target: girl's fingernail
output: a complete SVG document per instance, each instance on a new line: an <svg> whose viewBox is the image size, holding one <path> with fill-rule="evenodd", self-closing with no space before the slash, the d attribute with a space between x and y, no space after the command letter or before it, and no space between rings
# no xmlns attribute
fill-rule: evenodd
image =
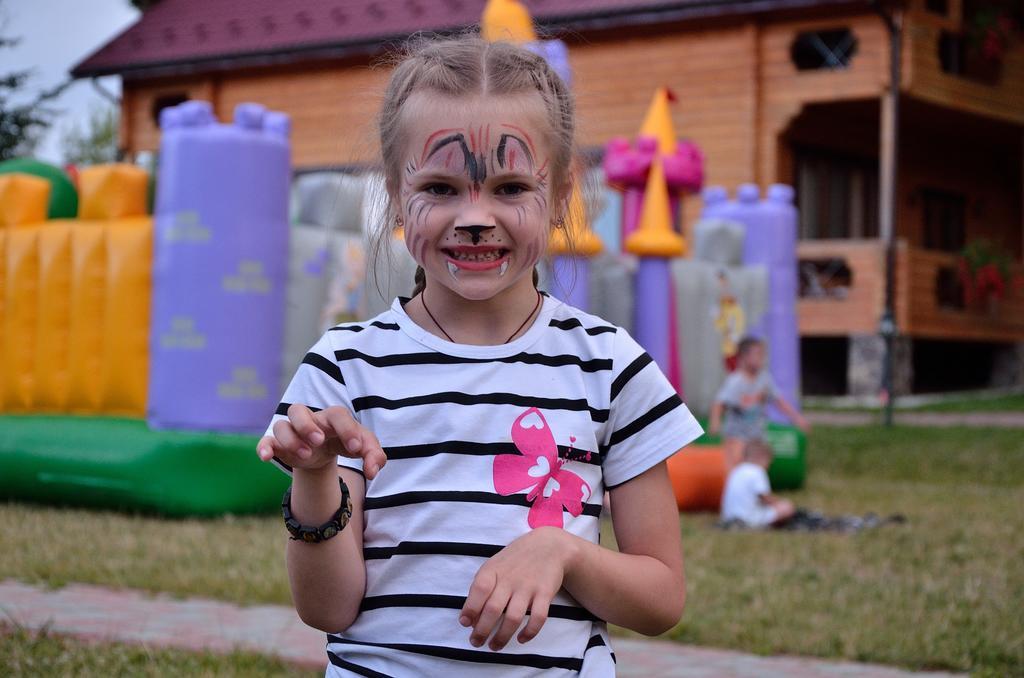
<svg viewBox="0 0 1024 678"><path fill-rule="evenodd" d="M297 451L298 455L302 457L308 457L312 455L312 451L306 447L300 447Z"/></svg>
<svg viewBox="0 0 1024 678"><path fill-rule="evenodd" d="M501 649L499 645L496 643L492 642L489 646L489 648L493 651L497 651Z"/></svg>
<svg viewBox="0 0 1024 678"><path fill-rule="evenodd" d="M310 436L310 442L314 445L318 446L323 443L324 439L323 433L319 431L314 431Z"/></svg>
<svg viewBox="0 0 1024 678"><path fill-rule="evenodd" d="M480 647L483 643L483 639L475 636L470 637L470 643L475 647Z"/></svg>
<svg viewBox="0 0 1024 678"><path fill-rule="evenodd" d="M358 438L353 438L348 441L347 445L347 449L352 452L358 452L361 448L361 440Z"/></svg>
<svg viewBox="0 0 1024 678"><path fill-rule="evenodd" d="M464 615L460 617L459 622L462 626L466 627L470 627L471 621L469 617Z"/></svg>

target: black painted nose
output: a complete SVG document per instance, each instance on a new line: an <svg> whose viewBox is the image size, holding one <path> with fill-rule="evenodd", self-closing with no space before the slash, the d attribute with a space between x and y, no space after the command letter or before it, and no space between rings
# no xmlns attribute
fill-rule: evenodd
<svg viewBox="0 0 1024 678"><path fill-rule="evenodd" d="M472 237L472 244L477 245L481 238L483 232L491 230L496 227L492 225L468 225L466 226L459 226L455 227L455 231L466 232Z"/></svg>

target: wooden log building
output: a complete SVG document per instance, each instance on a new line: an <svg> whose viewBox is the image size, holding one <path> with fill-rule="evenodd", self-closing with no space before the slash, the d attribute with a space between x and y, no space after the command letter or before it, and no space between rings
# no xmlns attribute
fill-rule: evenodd
<svg viewBox="0 0 1024 678"><path fill-rule="evenodd" d="M611 137L634 135L656 86L669 85L679 98L674 113L677 130L705 151L707 183L734 187L743 182L793 184L801 212L801 297L799 308L806 394L874 394L879 384L885 248L878 231L880 104L889 82L889 35L872 0L524 0L542 31L568 42L585 148L600 149ZM956 271L960 249L982 237L1011 255L1013 273L1024 273L1024 9L1006 0L904 0L902 52L900 146L897 204L896 304L897 392L1024 384L1024 288L988 305L965 304ZM210 100L219 116L227 119L237 103L254 100L292 115L296 170L361 165L375 156L373 118L388 71L379 58L415 31L454 31L478 21L486 0L161 0L132 26L72 69L77 78L116 74L123 78L120 140L128 156L159 148L159 110L187 99ZM1003 7L1004 30L996 58L986 58L972 43L985 11ZM685 205L688 224L700 210L698 198Z"/></svg>

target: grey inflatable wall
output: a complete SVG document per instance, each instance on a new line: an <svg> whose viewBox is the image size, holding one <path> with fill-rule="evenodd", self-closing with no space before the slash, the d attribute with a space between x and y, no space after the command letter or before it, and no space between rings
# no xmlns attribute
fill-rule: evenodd
<svg viewBox="0 0 1024 678"><path fill-rule="evenodd" d="M366 180L357 176L331 172L300 175L293 181L290 212L293 223L290 227L285 335L281 363L281 382L287 384L308 348L314 344L326 328L343 321L361 319L363 314L362 301L365 260L362 229L366 186Z"/></svg>
<svg viewBox="0 0 1024 678"><path fill-rule="evenodd" d="M383 179L377 175L368 180L366 191L366 208L364 212L363 230L367 251L367 271L363 293L364 318L371 318L388 309L396 297L410 297L414 286L414 276L417 264L408 251L403 239L391 237L380 243L379 251L374 251L374 236L386 221Z"/></svg>
<svg viewBox="0 0 1024 678"><path fill-rule="evenodd" d="M687 405L691 410L702 415L709 413L715 395L726 376L722 351L722 337L714 321L719 313L722 284L719 276L723 273L728 281L729 289L743 311L748 327L764 314L767 303L767 270L763 267L726 267L708 262L685 259L678 259L671 264L676 293L677 315L680 325L678 333L680 353L684 378L683 388Z"/></svg>

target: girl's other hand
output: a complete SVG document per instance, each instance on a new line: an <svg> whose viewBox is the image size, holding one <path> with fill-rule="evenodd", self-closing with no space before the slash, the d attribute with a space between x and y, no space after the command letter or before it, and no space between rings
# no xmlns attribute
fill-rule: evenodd
<svg viewBox="0 0 1024 678"><path fill-rule="evenodd" d="M573 557L573 536L561 529L552 527L540 527L516 539L488 560L479 570L470 588L468 597L460 613L460 624L471 628L470 644L478 648L494 633L489 644L491 651L501 650L520 626L524 618L529 614L529 621L517 637L518 643L525 643L534 638L546 621L551 601L562 586L564 577Z"/></svg>
<svg viewBox="0 0 1024 678"><path fill-rule="evenodd" d="M338 406L330 407L315 413L304 405L294 404L288 408L288 419L275 422L272 436L264 436L257 445L257 453L261 460L268 461L275 457L282 462L294 468L316 471L335 466L339 455L354 458L362 458L365 476L372 480L387 460L379 442L371 431L358 423L346 408Z"/></svg>

